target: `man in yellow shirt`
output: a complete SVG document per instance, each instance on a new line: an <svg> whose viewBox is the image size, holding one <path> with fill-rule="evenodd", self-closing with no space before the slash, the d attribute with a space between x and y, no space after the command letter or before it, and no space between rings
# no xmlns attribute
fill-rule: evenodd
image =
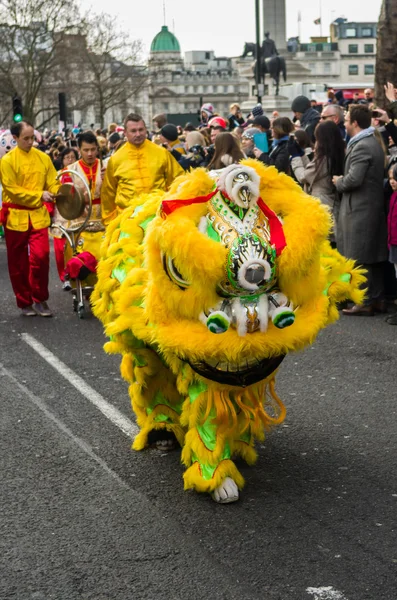
<svg viewBox="0 0 397 600"><path fill-rule="evenodd" d="M7 251L9 273L17 304L24 316L36 316L51 317L52 313L48 307L49 247L48 228L50 224L50 215L44 203L52 201L59 187L56 177L56 171L49 157L33 147L34 139L34 128L29 122L23 121L12 126L11 132L18 145L2 158L0 164L1 180L3 188L3 203L0 218L4 228Z"/></svg>
<svg viewBox="0 0 397 600"><path fill-rule="evenodd" d="M132 113L126 117L124 124L127 143L111 156L108 163L102 187L101 197L102 205L102 217L104 224L107 224L132 203L137 195L155 190L167 190L173 180L184 172L178 163L166 149L151 142L147 138L147 131L145 123L140 115Z"/></svg>

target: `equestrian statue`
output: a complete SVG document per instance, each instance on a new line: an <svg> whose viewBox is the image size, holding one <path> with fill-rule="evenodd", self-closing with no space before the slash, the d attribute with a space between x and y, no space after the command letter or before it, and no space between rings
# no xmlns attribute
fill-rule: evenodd
<svg viewBox="0 0 397 600"><path fill-rule="evenodd" d="M278 52L274 41L270 37L269 32L265 32L265 40L264 40L261 47L261 68L260 70L261 80L265 85L265 78L268 73L273 80L276 87L276 95L279 95L280 74L286 82L286 63L284 57L280 56ZM255 74L257 56L256 55L256 44L245 42L244 49L241 59L247 56L252 56L255 60L253 69Z"/></svg>

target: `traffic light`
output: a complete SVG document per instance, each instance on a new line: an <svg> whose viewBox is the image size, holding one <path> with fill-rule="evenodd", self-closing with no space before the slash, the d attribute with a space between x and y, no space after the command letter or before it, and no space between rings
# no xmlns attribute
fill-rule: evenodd
<svg viewBox="0 0 397 600"><path fill-rule="evenodd" d="M20 97L16 94L15 94L12 99L13 115L13 120L15 123L19 123L23 120L23 116L22 101Z"/></svg>
<svg viewBox="0 0 397 600"><path fill-rule="evenodd" d="M59 106L59 119L66 127L67 119L67 111L66 98L66 94L62 92L58 94Z"/></svg>

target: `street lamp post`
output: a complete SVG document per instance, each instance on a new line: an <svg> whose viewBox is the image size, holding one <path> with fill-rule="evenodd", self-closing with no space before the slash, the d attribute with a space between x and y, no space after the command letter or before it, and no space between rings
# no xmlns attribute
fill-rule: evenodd
<svg viewBox="0 0 397 600"><path fill-rule="evenodd" d="M260 0L255 0L255 9L256 31L256 60L255 77L256 81L257 101L259 103L261 103L262 97L261 90L262 84L261 80L262 68L261 69L262 63L261 43L260 32Z"/></svg>

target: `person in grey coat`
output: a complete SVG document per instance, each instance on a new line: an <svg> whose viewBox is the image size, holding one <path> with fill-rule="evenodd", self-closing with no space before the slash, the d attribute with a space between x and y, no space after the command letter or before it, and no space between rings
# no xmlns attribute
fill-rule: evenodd
<svg viewBox="0 0 397 600"><path fill-rule="evenodd" d="M367 270L367 292L364 304L343 310L344 314L354 316L373 316L375 312L386 312L384 297L383 277L384 263L388 258L387 243L387 224L383 192L385 157L383 149L374 135L374 130L371 126L371 112L367 105L351 105L345 123L350 140L347 147L343 176L333 176L333 182L341 196L340 204L337 216L337 249L345 256L355 260Z"/></svg>

